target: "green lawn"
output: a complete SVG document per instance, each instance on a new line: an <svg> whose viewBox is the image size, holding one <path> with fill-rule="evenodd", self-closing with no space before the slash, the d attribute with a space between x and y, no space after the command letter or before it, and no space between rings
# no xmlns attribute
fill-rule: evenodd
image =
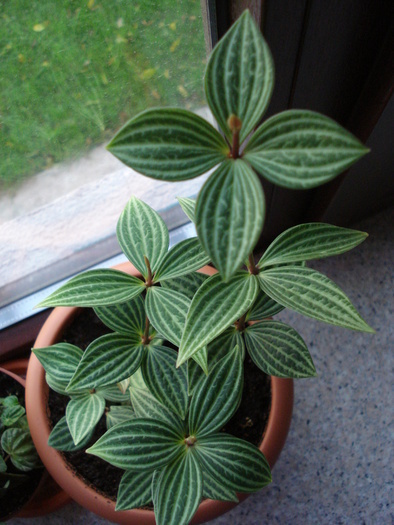
<svg viewBox="0 0 394 525"><path fill-rule="evenodd" d="M194 108L203 105L202 77L206 58L200 10L200 0L139 0L0 0L0 187L6 187L59 161L81 155L94 145L107 141L119 126L139 111L148 107L166 105Z"/></svg>

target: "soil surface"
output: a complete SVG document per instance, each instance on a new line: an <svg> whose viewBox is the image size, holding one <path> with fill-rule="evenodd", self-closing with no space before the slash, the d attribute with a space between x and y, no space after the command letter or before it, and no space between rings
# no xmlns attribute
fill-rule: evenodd
<svg viewBox="0 0 394 525"><path fill-rule="evenodd" d="M256 367L247 354L245 360L245 377L242 401L236 413L223 430L228 433L248 441L258 446L261 441L268 419L271 402L271 395L270 378ZM95 486L96 489L107 497L115 501L119 483L124 471L110 465L99 458L84 453L84 450L93 444L106 430L104 415L97 426L91 441L86 448L76 452L66 452L62 453L73 470L89 484ZM92 309L83 309L80 315L76 317L64 333L63 340L85 349L92 340L111 331L97 318ZM49 403L49 410L53 426L64 416L68 398L50 390Z"/></svg>
<svg viewBox="0 0 394 525"><path fill-rule="evenodd" d="M0 519L3 520L20 510L30 499L37 487L41 479L43 473L43 469L36 469L22 474L27 475L27 480L17 487L8 489L4 497L0 497ZM6 397L10 395L16 395L21 405L25 406L25 388L12 378L4 373L0 372L0 397ZM21 472L12 465L11 461L7 461L7 472L11 473L20 474ZM0 486L3 484L0 478Z"/></svg>

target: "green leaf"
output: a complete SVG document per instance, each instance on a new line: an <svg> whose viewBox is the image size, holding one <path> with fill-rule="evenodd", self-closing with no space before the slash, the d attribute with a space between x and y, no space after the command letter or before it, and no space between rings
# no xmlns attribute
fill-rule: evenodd
<svg viewBox="0 0 394 525"><path fill-rule="evenodd" d="M94 429L92 429L78 445L75 445L67 423L66 416L63 416L58 422L52 430L48 440L48 445L57 450L69 452L79 450L87 446L92 437Z"/></svg>
<svg viewBox="0 0 394 525"><path fill-rule="evenodd" d="M192 358L197 364L201 369L205 375L208 375L208 360L207 347L203 347L193 354Z"/></svg>
<svg viewBox="0 0 394 525"><path fill-rule="evenodd" d="M101 395L94 393L90 393L83 395L79 395L71 398L66 408L66 417L69 430L75 445L80 444L94 429L104 412L105 408L105 400Z"/></svg>
<svg viewBox="0 0 394 525"><path fill-rule="evenodd" d="M200 465L192 452L186 452L164 468L159 478L157 488L157 504L155 508L155 514L157 521L157 525L176 525L189 523L196 511L202 498L203 490L203 480Z"/></svg>
<svg viewBox="0 0 394 525"><path fill-rule="evenodd" d="M147 418L159 420L165 422L172 428L178 430L181 434L184 428L184 424L177 415L158 400L149 390L140 388L134 386L130 388L130 394L131 400L135 413L138 418Z"/></svg>
<svg viewBox="0 0 394 525"><path fill-rule="evenodd" d="M267 318L271 317L277 314L283 310L285 307L278 303L261 290L260 291L256 300L251 309L248 313L246 319L248 321L260 321Z"/></svg>
<svg viewBox="0 0 394 525"><path fill-rule="evenodd" d="M60 381L57 379L53 378L50 374L46 373L45 378L46 382L51 389L60 394L68 396L71 394L67 391L67 385L68 387L69 380L65 381ZM78 391L73 391L73 394L80 393L86 393L87 391L86 389L82 389Z"/></svg>
<svg viewBox="0 0 394 525"><path fill-rule="evenodd" d="M190 220L190 221L194 223L195 221L195 209L196 199L187 198L181 197L177 197L177 199L182 209Z"/></svg>
<svg viewBox="0 0 394 525"><path fill-rule="evenodd" d="M223 484L215 479L205 470L203 473L203 497L206 498L219 501L230 501L237 502L239 501L236 492L233 490L223 486Z"/></svg>
<svg viewBox="0 0 394 525"><path fill-rule="evenodd" d="M168 251L169 241L169 235L167 227L158 213L142 201L133 196L128 202L119 219L117 226L117 239L124 253L131 262L146 279L148 274L145 257L148 259L152 272L156 270L161 260Z"/></svg>
<svg viewBox="0 0 394 525"><path fill-rule="evenodd" d="M155 286L148 289L145 303L147 316L155 329L169 341L179 347L179 345L184 327L187 313L191 302L187 297L170 289Z"/></svg>
<svg viewBox="0 0 394 525"><path fill-rule="evenodd" d="M284 266L263 271L259 273L258 277L261 288L277 302L306 316L335 325L355 330L373 333L373 329L366 324L347 297L337 285L324 275L309 268L297 266Z"/></svg>
<svg viewBox="0 0 394 525"><path fill-rule="evenodd" d="M121 334L128 335L138 334L141 338L144 333L146 314L145 316L144 301L140 295L131 300L123 303L110 306L106 306L96 307L94 310L96 314L104 324L113 330Z"/></svg>
<svg viewBox="0 0 394 525"><path fill-rule="evenodd" d="M185 275L172 279L168 279L161 282L161 286L172 290L181 293L190 299L192 299L196 292L204 281L208 279L208 276L202 273L194 272L189 274Z"/></svg>
<svg viewBox="0 0 394 525"><path fill-rule="evenodd" d="M11 406L5 408L2 412L0 418L1 423L5 426L9 427L14 426L17 422L25 413L25 409L19 405Z"/></svg>
<svg viewBox="0 0 394 525"><path fill-rule="evenodd" d="M259 173L275 184L283 187L295 189L306 189L318 186L327 182L342 172L367 153L368 149L361 144L356 138L331 119L312 111L300 110L288 110L273 116L261 125L245 148L244 157Z"/></svg>
<svg viewBox="0 0 394 525"><path fill-rule="evenodd" d="M161 346L154 346L150 345L142 364L141 368L144 380L149 389L160 402L172 410L184 420L188 404L187 381L186 372L184 368L176 368L176 362L177 354L175 350Z"/></svg>
<svg viewBox="0 0 394 525"><path fill-rule="evenodd" d="M7 471L7 465L4 460L0 454L0 473L3 473ZM0 493L0 499L1 497L1 491Z"/></svg>
<svg viewBox="0 0 394 525"><path fill-rule="evenodd" d="M220 274L215 274L205 281L196 294L193 299L188 312L186 323L179 350L177 365L178 367L197 351L223 332L249 309L253 303L258 292L258 283L256 277L240 270L227 283L222 281Z"/></svg>
<svg viewBox="0 0 394 525"><path fill-rule="evenodd" d="M76 346L68 343L58 343L48 347L38 348L33 348L32 350L46 371L51 377L55 381L67 384L71 379L81 360L84 352ZM60 362L62 366L58 366Z"/></svg>
<svg viewBox="0 0 394 525"><path fill-rule="evenodd" d="M100 337L92 342L88 347L84 353L81 361L67 388L67 392L88 388L94 388L113 384L130 376L139 368L144 352L144 347L138 337L133 337L114 333L110 333Z"/></svg>
<svg viewBox="0 0 394 525"><path fill-rule="evenodd" d="M129 403L130 397L128 392L123 393L117 384L110 384L112 385L100 386L96 388L96 392L100 394L106 400L110 402L125 403L125 402Z"/></svg>
<svg viewBox="0 0 394 525"><path fill-rule="evenodd" d="M241 143L259 122L269 103L274 85L274 66L270 51L260 31L249 12L245 11L237 21L215 47L209 59L205 75L205 91L209 107L230 142L232 134L227 122L228 118L232 115L237 116L242 122L240 137Z"/></svg>
<svg viewBox="0 0 394 525"><path fill-rule="evenodd" d="M19 428L9 428L4 431L1 438L1 447L7 455L9 455L14 466L18 469L24 472L37 468L42 465L29 432Z"/></svg>
<svg viewBox="0 0 394 525"><path fill-rule="evenodd" d="M14 407L19 405L19 401L17 396L13 395L8 395L8 396L4 398L0 398L0 406L7 407Z"/></svg>
<svg viewBox="0 0 394 525"><path fill-rule="evenodd" d="M191 273L201 268L209 262L209 257L202 247L198 238L190 238L182 241L177 244L166 254L157 270L154 278L155 282L162 281L166 279L170 279Z"/></svg>
<svg viewBox="0 0 394 525"><path fill-rule="evenodd" d="M73 306L90 307L114 304L118 303L125 302L140 294L145 289L144 284L140 279L117 270L111 269L99 269L87 271L74 277L54 292L47 298L36 306L39 307L66 306Z"/></svg>
<svg viewBox="0 0 394 525"><path fill-rule="evenodd" d="M146 111L138 115L127 123L117 134L108 146L109 150L117 157L128 166L145 175L159 180L176 181L191 179L204 173L222 161L228 155L228 147L221 135L215 128L202 118L186 110L158 108Z"/></svg>
<svg viewBox="0 0 394 525"><path fill-rule="evenodd" d="M253 492L258 490L272 481L270 469L267 460L259 449L248 442L224 433L215 433L197 440L194 450L203 469L203 477L206 472L219 483L222 483L225 488L239 492Z"/></svg>
<svg viewBox="0 0 394 525"><path fill-rule="evenodd" d="M136 417L133 408L129 405L112 405L106 413L106 425L108 429L120 423L122 423Z"/></svg>
<svg viewBox="0 0 394 525"><path fill-rule="evenodd" d="M322 223L308 223L295 226L285 231L274 240L265 252L258 264L259 269L272 265L304 261L336 255L343 253L353 248L365 240L368 234L354 230L343 228Z"/></svg>
<svg viewBox="0 0 394 525"><path fill-rule="evenodd" d="M208 372L200 368L195 362L195 356L199 354L200 350L193 355L192 358L187 361L188 383L188 390L189 396L192 394L199 381L204 377L204 371L207 376L217 362L228 354L234 347L238 346L238 350L243 357L245 352L243 338L240 332L232 325L210 343L207 348L208 360Z"/></svg>
<svg viewBox="0 0 394 525"><path fill-rule="evenodd" d="M151 489L153 474L151 471L147 472L146 471L138 472L128 470L122 477L119 486L115 510L118 511L131 509L141 507L149 504L151 500Z"/></svg>
<svg viewBox="0 0 394 525"><path fill-rule="evenodd" d="M226 160L206 181L199 194L196 206L196 228L202 245L216 267L222 275L223 279L227 281L239 268L252 251L262 231L265 211L265 200L261 184L257 176L246 163L239 159L235 160Z"/></svg>
<svg viewBox="0 0 394 525"><path fill-rule="evenodd" d="M241 399L243 384L243 364L241 354L236 347L224 358L214 366L207 377L200 381L195 389L190 403L189 414L189 429L191 435L195 435L198 439L222 428L225 424L232 416L237 409Z"/></svg>
<svg viewBox="0 0 394 525"><path fill-rule="evenodd" d="M99 457L113 465L126 470L142 471L146 470L150 471L163 467L178 455L183 444L183 435L162 421L149 419L134 419L115 426L110 429L90 448L86 452Z"/></svg>
<svg viewBox="0 0 394 525"><path fill-rule="evenodd" d="M301 336L291 327L283 323L274 321L262 321L262 322L249 326L244 332L246 346L251 357L256 365L264 372L269 375L279 377L302 378L316 376L316 371L307 347Z"/></svg>
<svg viewBox="0 0 394 525"><path fill-rule="evenodd" d="M157 501L157 488L159 479L161 475L161 471L159 470L155 470L153 474L152 482L151 487L151 494L152 500L154 507L157 507L158 502Z"/></svg>

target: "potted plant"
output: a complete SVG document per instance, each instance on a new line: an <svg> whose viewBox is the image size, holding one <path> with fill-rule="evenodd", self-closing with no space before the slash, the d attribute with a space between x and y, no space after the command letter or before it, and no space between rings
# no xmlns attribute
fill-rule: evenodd
<svg viewBox="0 0 394 525"><path fill-rule="evenodd" d="M157 524L180 524L206 519L205 509L213 499L234 503L240 494L258 490L271 481L270 464L259 447L221 431L237 410L247 378L243 376L245 356L249 356L262 373L272 376L273 393L279 381L314 376L316 372L305 343L295 329L271 318L286 307L318 320L358 331L373 332L341 290L330 279L307 266L308 261L345 252L362 242L367 234L320 223L300 224L280 234L257 261L252 253L264 224L264 194L257 174L281 186L296 189L313 188L333 178L366 153L366 147L331 119L311 111L291 110L279 114L258 125L269 102L273 87L274 70L270 50L247 10L213 50L205 73L205 88L208 104L220 127L222 134L200 117L181 109L151 109L130 120L117 134L107 148L124 163L147 176L168 181L186 180L214 169L196 199L179 199L181 207L195 224L198 236L181 242L169 250L168 230L158 213L133 196L122 213L117 226L117 239L133 267L127 274L116 269L91 270L75 277L42 302L40 306L93 307L99 318L113 331L93 341L85 351L68 343L53 344L54 338L40 335L35 346L28 381L37 373L37 358L44 367L49 386L70 396L65 418L52 430L49 443L59 448L84 446L110 403L117 403L112 426L86 451L124 470L116 504L118 523L127 523L130 515L123 511L153 503ZM67 323L72 310L55 309L61 325ZM209 276L197 271L209 262L217 271ZM141 513L139 519L153 524L153 515ZM29 407L41 404L31 400Z"/></svg>
<svg viewBox="0 0 394 525"><path fill-rule="evenodd" d="M24 387L23 382L19 377L0 367L0 510L0 519L5 520L20 512L22 508L27 506L40 485L43 475L42 465L31 438L24 407Z"/></svg>

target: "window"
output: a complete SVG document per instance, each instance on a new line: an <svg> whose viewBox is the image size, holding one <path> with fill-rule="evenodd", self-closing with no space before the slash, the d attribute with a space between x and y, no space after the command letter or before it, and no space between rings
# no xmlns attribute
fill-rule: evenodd
<svg viewBox="0 0 394 525"><path fill-rule="evenodd" d="M0 24L0 106L2 139L0 148L0 308L42 288L119 252L114 234L117 218L130 195L135 194L163 213L171 228L187 220L174 209L175 195L194 195L201 185L202 179L177 184L161 183L131 172L105 150L104 144L124 122L142 110L153 106L176 106L190 109L206 116L202 79L206 58L200 0L180 0L175 4L170 0L131 2L127 0L70 0L60 3L55 0L22 0L3 3Z"/></svg>

